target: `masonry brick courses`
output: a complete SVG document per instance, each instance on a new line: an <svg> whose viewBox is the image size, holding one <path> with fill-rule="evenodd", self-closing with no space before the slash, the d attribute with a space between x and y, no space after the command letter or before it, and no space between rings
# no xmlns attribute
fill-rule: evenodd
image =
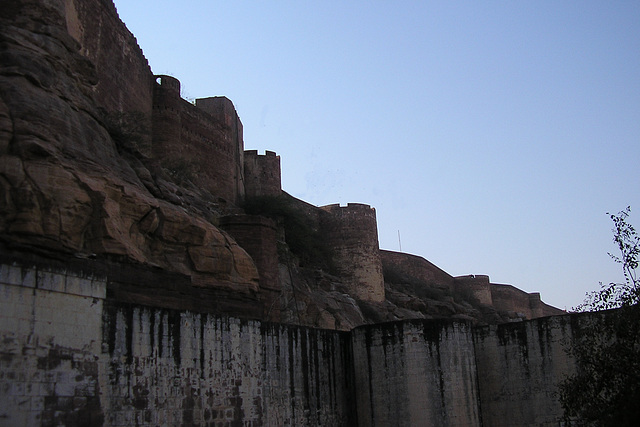
<svg viewBox="0 0 640 427"><path fill-rule="evenodd" d="M158 76L154 87L152 127L153 131L152 149L153 157L157 159L168 169L173 171L177 179L188 179L215 195L238 206L244 198L243 146L242 125L231 101L224 97L215 97L196 100L196 106L180 97L180 84L177 79L167 76Z"/></svg>
<svg viewBox="0 0 640 427"><path fill-rule="evenodd" d="M334 252L334 263L339 272L346 280L352 294L362 300L376 302L384 302L384 281L378 241L377 226L375 210L368 205L362 204L350 203L345 207L335 204L319 208L330 214L321 216L321 228L328 244Z"/></svg>
<svg viewBox="0 0 640 427"><path fill-rule="evenodd" d="M259 155L257 150L249 150L244 152L244 164L245 190L247 198L265 196L279 196L282 194L281 183L281 174L280 157L274 152L270 151L266 151L264 155Z"/></svg>

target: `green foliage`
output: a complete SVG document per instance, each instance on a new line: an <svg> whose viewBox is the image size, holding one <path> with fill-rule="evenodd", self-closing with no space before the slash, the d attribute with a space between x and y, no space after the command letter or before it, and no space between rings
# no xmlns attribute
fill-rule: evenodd
<svg viewBox="0 0 640 427"><path fill-rule="evenodd" d="M634 305L640 303L640 290L636 271L638 267L640 252L640 237L633 226L627 222L630 211L630 206L617 214L608 214L614 224L613 232L614 236L614 241L620 251L620 256L609 253L609 256L621 265L625 281L621 283L600 284L601 289L588 294L585 302L577 307L576 311L596 311Z"/></svg>
<svg viewBox="0 0 640 427"><path fill-rule="evenodd" d="M638 285L636 272L640 250L640 240L633 226L627 223L630 207L616 215L609 214L613 222L614 241L620 250L620 256L609 254L617 263L621 264L625 282L602 285L600 290L588 294L585 302L578 307L578 311L596 311L614 308L619 309L603 313L600 317L593 315L584 319L574 330L574 337L567 349L576 362L576 373L568 377L559 384L558 394L565 412L565 421L568 425L587 426L636 426L640 416L640 312Z"/></svg>
<svg viewBox="0 0 640 427"><path fill-rule="evenodd" d="M263 196L250 198L244 203L243 208L247 214L260 215L273 219L284 227L285 241L291 252L297 256L302 266L313 266L325 269L329 272L334 271L332 260L332 250L326 243L313 220L301 209L297 209L291 199L284 196Z"/></svg>
<svg viewBox="0 0 640 427"><path fill-rule="evenodd" d="M603 313L602 317L584 318L568 349L569 353L575 360L577 371L559 384L559 397L565 412L565 420L568 425L585 426L635 426L640 418L640 307L636 305L624 307L612 312Z"/></svg>
<svg viewBox="0 0 640 427"><path fill-rule="evenodd" d="M135 153L137 152L146 155L150 155L151 146L150 123L149 117L143 113L138 111L126 112L117 111L113 112L107 112L103 110L101 112L104 125L119 149L123 149L127 151Z"/></svg>

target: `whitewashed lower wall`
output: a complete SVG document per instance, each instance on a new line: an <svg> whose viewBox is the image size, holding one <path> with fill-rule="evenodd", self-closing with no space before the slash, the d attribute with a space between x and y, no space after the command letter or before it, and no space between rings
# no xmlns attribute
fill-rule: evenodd
<svg viewBox="0 0 640 427"><path fill-rule="evenodd" d="M567 355L565 348L572 336L572 329L579 326L573 321L577 317L568 315L536 319L532 321L482 327L476 329L474 335L478 373L480 398L482 405L482 418L485 426L506 427L527 427L533 425L541 427L558 427L563 411L557 397L557 383L574 370L573 361Z"/></svg>
<svg viewBox="0 0 640 427"><path fill-rule="evenodd" d="M563 347L579 324L574 316L558 316L520 323L477 328L465 322L417 320L358 327L350 333L294 327L191 312L126 304L107 298L108 278L64 270L4 263L0 267L0 426L176 426L462 426L556 426L562 413L554 392L557 381L574 368Z"/></svg>
<svg viewBox="0 0 640 427"><path fill-rule="evenodd" d="M60 270L50 271L4 264L0 269L0 426L75 425L144 426L175 425L226 426L293 426L306 425L349 426L355 423L349 333L301 328L182 311L161 309L117 303L106 299L107 280Z"/></svg>
<svg viewBox="0 0 640 427"><path fill-rule="evenodd" d="M110 425L205 425L246 426L351 425L350 397L353 392L347 368L349 363L348 334L292 327L191 313L131 306L107 308L104 322L109 332L104 341L109 354L108 406L105 410Z"/></svg>
<svg viewBox="0 0 640 427"><path fill-rule="evenodd" d="M355 329L352 334L359 426L480 426L480 420L475 355L470 324L462 322L438 321L405 321L380 325L364 326Z"/></svg>
<svg viewBox="0 0 640 427"><path fill-rule="evenodd" d="M100 371L104 372L101 359L102 313L106 287L104 279L86 276L40 270L34 267L23 267L12 265L0 265L0 426L74 425L100 425L103 421L100 397Z"/></svg>

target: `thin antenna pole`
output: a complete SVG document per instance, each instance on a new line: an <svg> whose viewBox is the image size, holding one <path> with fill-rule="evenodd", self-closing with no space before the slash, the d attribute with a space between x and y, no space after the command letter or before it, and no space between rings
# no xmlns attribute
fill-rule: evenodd
<svg viewBox="0 0 640 427"><path fill-rule="evenodd" d="M398 235L399 247L399 251L402 252L401 240L400 235L400 230L398 230Z"/></svg>

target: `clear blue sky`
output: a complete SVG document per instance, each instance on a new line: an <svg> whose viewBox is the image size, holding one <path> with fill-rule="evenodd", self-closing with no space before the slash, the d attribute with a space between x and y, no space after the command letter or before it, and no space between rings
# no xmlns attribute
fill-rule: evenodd
<svg viewBox="0 0 640 427"><path fill-rule="evenodd" d="M621 270L606 254L614 249L608 212L617 212L632 205L632 223L640 225L640 1L332 1L178 1L115 0L120 16L137 38L155 74L170 74L180 79L186 99L224 95L233 100L244 126L245 149L272 150L281 155L283 190L314 205L355 202L370 204L377 209L380 247L421 255L453 275L488 274L494 283L510 283L529 292L541 292L544 301L564 309L580 304L586 292L605 282L622 280Z"/></svg>

